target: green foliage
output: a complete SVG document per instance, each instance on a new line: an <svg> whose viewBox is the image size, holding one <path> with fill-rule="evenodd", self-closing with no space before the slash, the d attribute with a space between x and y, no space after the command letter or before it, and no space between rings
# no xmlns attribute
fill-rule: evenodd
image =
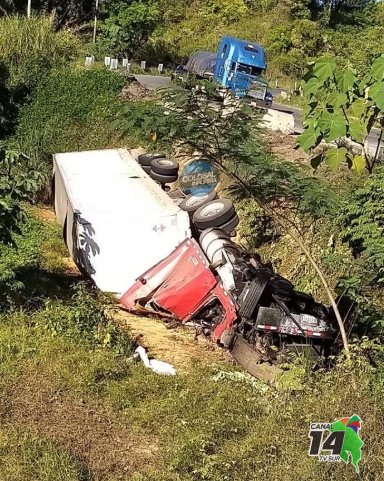
<svg viewBox="0 0 384 481"><path fill-rule="evenodd" d="M91 0L83 0L81 3L76 0L67 0L63 2L60 0L50 0L48 3L47 0L35 0L32 4L32 11L41 14L55 14L55 23L59 26L77 25L92 19L94 7L94 2ZM9 16L19 13L25 15L26 6L25 3L19 0L2 0L0 4L2 14Z"/></svg>
<svg viewBox="0 0 384 481"><path fill-rule="evenodd" d="M352 248L355 255L361 259L362 263L365 267L366 274L370 283L384 284L384 168L378 168L373 176L366 180L362 187L352 192L344 213L344 223L343 236Z"/></svg>
<svg viewBox="0 0 384 481"><path fill-rule="evenodd" d="M64 30L55 32L54 16L37 16L30 19L24 16L0 17L0 58L9 72L9 86L17 91L18 96L31 90L47 75L52 68L62 66L79 54L80 50L80 42L71 32Z"/></svg>
<svg viewBox="0 0 384 481"><path fill-rule="evenodd" d="M84 283L77 283L72 286L73 293L70 300L70 304L57 301L53 301L47 300L45 307L41 310L38 323L41 327L54 335L62 335L76 339L81 339L94 348L108 348L119 354L126 356L132 353L134 344L128 334L120 330L99 298L95 289L93 293Z"/></svg>
<svg viewBox="0 0 384 481"><path fill-rule="evenodd" d="M126 102L122 105L115 119L111 124L111 129L118 132L121 137L128 135L135 138L140 141L145 143L149 148L155 145L159 145L163 148L169 149L172 139L174 126L170 119L165 113L164 107L160 104L153 101L145 101Z"/></svg>
<svg viewBox="0 0 384 481"><path fill-rule="evenodd" d="M0 430L0 460L1 480L24 481L28 479L33 479L37 481L48 481L51 479L58 481L79 481L84 478L83 468L80 462L72 455L68 452L55 447L53 443L45 439L19 432L11 432L2 427Z"/></svg>
<svg viewBox="0 0 384 481"><path fill-rule="evenodd" d="M22 200L31 199L38 189L44 179L42 175L35 169L31 166L30 161L26 156L17 151L0 149L0 244L10 245L14 246L14 233L20 233L20 225L25 219L25 215L21 204Z"/></svg>
<svg viewBox="0 0 384 481"><path fill-rule="evenodd" d="M214 164L234 182L231 191L233 195L245 197L254 196L261 204L266 205L280 199L281 208L285 208L288 214L293 211L314 217L323 217L333 211L337 204L332 190L320 181L308 176L305 172L290 162L282 162L265 152L258 125L259 121L259 114L250 108L243 102L239 102L228 93L222 102L217 102L212 84L203 82L188 90L179 87L162 90L164 107L153 103L129 104L123 107L118 117L113 123L113 127L121 132L141 131L150 145L158 149L169 148L176 143L191 151L198 151L201 156Z"/></svg>
<svg viewBox="0 0 384 481"><path fill-rule="evenodd" d="M122 2L108 1L101 4L101 15L102 19L99 24L99 48L106 53L118 56L131 56L136 50L144 45L148 40L155 28L159 19L159 12L155 4L150 2Z"/></svg>
<svg viewBox="0 0 384 481"><path fill-rule="evenodd" d="M242 0L209 0L204 3L201 12L202 16L208 19L213 19L217 21L222 22L229 23L237 20L241 16L247 13L247 8L246 1Z"/></svg>
<svg viewBox="0 0 384 481"><path fill-rule="evenodd" d="M261 246L278 239L279 234L271 219L267 216L254 200L247 199L236 201L236 210L239 216L240 222L239 226L236 229L241 240L244 241L249 249L254 250Z"/></svg>
<svg viewBox="0 0 384 481"><path fill-rule="evenodd" d="M349 167L360 173L366 168L371 173L377 160L375 155L368 155L364 145L365 138L378 121L383 129L384 115L384 57L379 57L373 62L369 74L357 75L350 69L339 69L334 59L329 57L325 57L318 60L308 73L303 88L307 101L308 106L304 124L305 128L299 139L300 146L306 151L310 151L319 145L321 141L329 142L340 141L337 146L331 148L315 159L316 166L323 161L334 171L345 161ZM340 139L344 137L351 142L360 145L359 151L351 144L341 144Z"/></svg>
<svg viewBox="0 0 384 481"><path fill-rule="evenodd" d="M16 139L20 144L22 151L26 153L33 159L46 162L49 170L51 163L51 157L53 153L101 148L106 148L109 144L109 135L108 124L112 118L119 103L117 95L124 84L124 78L112 72L101 70L60 70L53 73L39 85L30 103L22 108L18 127L16 133Z"/></svg>
<svg viewBox="0 0 384 481"><path fill-rule="evenodd" d="M13 308L23 304L37 305L45 298L50 295L55 296L66 288L65 278L61 277L67 267L62 262L63 257L67 255L65 247L60 238L61 230L55 225L48 224L44 225L31 214L31 208L23 205L26 211L25 220L20 226L20 233L13 236L15 247L8 245L0 245L0 301L2 310ZM55 276L51 274L54 270Z"/></svg>

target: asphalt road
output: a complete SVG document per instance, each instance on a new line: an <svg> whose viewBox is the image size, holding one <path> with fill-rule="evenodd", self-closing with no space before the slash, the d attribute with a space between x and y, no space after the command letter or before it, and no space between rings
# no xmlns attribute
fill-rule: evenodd
<svg viewBox="0 0 384 481"><path fill-rule="evenodd" d="M171 82L171 78L164 76L140 75L134 75L137 81L150 90L167 87ZM279 111L293 114L295 121L295 133L299 134L303 131L302 116L302 111L301 109L273 102L272 109ZM377 146L379 137L380 129L372 129L368 137L368 144L370 149L375 150ZM276 98L283 90L271 88L271 92ZM384 142L381 143L381 148L384 149Z"/></svg>
<svg viewBox="0 0 384 481"><path fill-rule="evenodd" d="M272 108L279 111L288 113L292 113L294 115L295 123L295 133L301 133L303 130L302 115L302 111L301 109L273 102ZM380 129L373 128L370 133L368 137L368 144L371 155L375 152L379 141ZM382 140L381 144L381 148L384 152L384 143Z"/></svg>
<svg viewBox="0 0 384 481"><path fill-rule="evenodd" d="M164 76L140 75L135 75L135 79L141 84L145 87L150 90L154 90L158 88L166 87L166 86L170 85L171 81L171 77Z"/></svg>

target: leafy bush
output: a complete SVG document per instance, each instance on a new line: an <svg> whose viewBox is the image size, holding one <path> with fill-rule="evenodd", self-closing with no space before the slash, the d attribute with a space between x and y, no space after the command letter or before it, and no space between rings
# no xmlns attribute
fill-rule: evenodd
<svg viewBox="0 0 384 481"><path fill-rule="evenodd" d="M23 107L20 113L20 121L16 133L16 137L23 151L29 155L32 159L45 161L49 167L52 153L102 148L106 148L109 144L109 131L108 126L118 104L117 94L124 84L124 78L113 72L102 70L59 70L53 72L37 89L30 104Z"/></svg>
<svg viewBox="0 0 384 481"><path fill-rule="evenodd" d="M143 2L114 2L108 1L102 3L101 12L101 20L99 24L100 33L98 39L99 50L111 55L124 56L131 56L137 49L144 45L155 28L158 20L159 12L155 4Z"/></svg>
<svg viewBox="0 0 384 481"><path fill-rule="evenodd" d="M256 249L265 244L277 239L279 235L278 229L274 225L270 217L267 216L254 200L246 199L236 202L236 210L240 219L240 223L237 229L236 229L241 239L245 241L247 246L251 249Z"/></svg>
<svg viewBox="0 0 384 481"><path fill-rule="evenodd" d="M73 293L71 299L70 305L57 301L48 300L45 305L45 309L40 312L39 319L40 326L55 335L63 335L75 339L79 338L91 345L94 348L102 347L113 349L117 354L128 355L132 353L134 344L129 335L121 331L108 313L102 302L98 299L96 288L92 293L85 283L79 283L72 286Z"/></svg>
<svg viewBox="0 0 384 481"><path fill-rule="evenodd" d="M363 186L352 193L344 213L344 223L343 236L352 248L355 256L362 259L366 272L370 278L370 282L376 282L382 285L384 284L384 169L382 166L365 182Z"/></svg>
<svg viewBox="0 0 384 481"><path fill-rule="evenodd" d="M42 175L31 168L29 159L17 151L0 149L0 244L14 245L14 240L13 235L20 232L20 224L26 219L21 204L23 200L30 199L37 190L43 179ZM23 164L23 169L20 168Z"/></svg>
<svg viewBox="0 0 384 481"><path fill-rule="evenodd" d="M49 285L43 274L46 267L50 267L45 258L49 256L45 248L46 241L58 238L58 230L55 225L48 224L44 225L32 215L29 213L30 209L26 207L26 213L22 215L24 221L19 227L21 233L13 235L13 239L15 246L0 244L0 302L1 310L5 310L26 303L35 304L37 299L42 295L48 295L51 290ZM57 248L57 255L64 255Z"/></svg>

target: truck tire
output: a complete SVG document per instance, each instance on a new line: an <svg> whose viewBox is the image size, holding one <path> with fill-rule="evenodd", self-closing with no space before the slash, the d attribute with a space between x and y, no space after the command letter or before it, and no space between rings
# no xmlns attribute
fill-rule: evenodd
<svg viewBox="0 0 384 481"><path fill-rule="evenodd" d="M239 218L237 214L236 213L233 217L223 224L214 227L224 231L229 237L233 237L231 235L235 230L239 223ZM201 233L205 230L198 228L199 233Z"/></svg>
<svg viewBox="0 0 384 481"><path fill-rule="evenodd" d="M218 227L229 235L235 230L239 223L239 218L237 214L235 214L230 220L223 224L222 224L219 226Z"/></svg>
<svg viewBox="0 0 384 481"><path fill-rule="evenodd" d="M151 166L141 165L141 168L148 174L150 174L151 170Z"/></svg>
<svg viewBox="0 0 384 481"><path fill-rule="evenodd" d="M176 175L167 175L159 174L151 170L149 174L152 179L162 184L169 184L174 182L178 180L178 176Z"/></svg>
<svg viewBox="0 0 384 481"><path fill-rule="evenodd" d="M164 154L140 154L138 157L138 163L142 166L151 166L151 162L156 159L162 158L166 158Z"/></svg>
<svg viewBox="0 0 384 481"><path fill-rule="evenodd" d="M274 273L266 269L259 269L255 278L251 281L246 283L240 295L238 300L239 308L239 314L241 318L251 319L254 313L262 295L270 279Z"/></svg>
<svg viewBox="0 0 384 481"><path fill-rule="evenodd" d="M193 213L200 207L213 200L217 199L217 194L214 190L208 194L198 195L190 194L184 199L182 201L179 205L181 209L188 212Z"/></svg>
<svg viewBox="0 0 384 481"><path fill-rule="evenodd" d="M153 159L151 163L151 167L152 171L158 174L172 176L172 175L176 175L178 174L179 166L178 162L170 159L162 158L158 158L160 159Z"/></svg>
<svg viewBox="0 0 384 481"><path fill-rule="evenodd" d="M236 213L233 204L230 200L226 199L216 199L198 208L193 215L193 221L198 229L202 230L206 229L210 227L217 227L222 225L229 221L234 217Z"/></svg>

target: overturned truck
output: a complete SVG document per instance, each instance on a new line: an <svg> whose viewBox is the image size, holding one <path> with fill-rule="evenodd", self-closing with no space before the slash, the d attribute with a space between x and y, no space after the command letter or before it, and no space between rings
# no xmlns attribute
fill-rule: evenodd
<svg viewBox="0 0 384 481"><path fill-rule="evenodd" d="M56 214L63 229L63 235L71 255L83 272L87 273L101 290L115 293L123 308L142 314L154 314L166 318L176 319L183 323L192 323L208 336L228 349L246 370L255 375L258 362L279 363L289 351L308 352L315 356L327 356L335 341L335 328L328 308L314 300L312 296L296 290L292 284L234 242L227 231L215 225L202 231L195 228L189 213L179 207L180 197L166 193L137 162L130 152L124 149L55 154L53 181ZM162 165L158 159L155 165Z"/></svg>

